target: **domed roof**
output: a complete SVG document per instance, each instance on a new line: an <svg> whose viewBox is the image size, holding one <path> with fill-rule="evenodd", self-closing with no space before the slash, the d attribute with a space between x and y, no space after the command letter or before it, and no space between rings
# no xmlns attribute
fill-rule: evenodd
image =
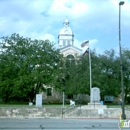
<svg viewBox="0 0 130 130"><path fill-rule="evenodd" d="M70 27L66 28L64 27L60 30L59 35L62 34L67 34L72 35L73 33Z"/></svg>
<svg viewBox="0 0 130 130"><path fill-rule="evenodd" d="M69 22L67 18L66 18L63 24L64 24L64 27L60 30L59 35L62 35L60 34L65 35L66 34L73 35L73 33L70 27L69 26Z"/></svg>
<svg viewBox="0 0 130 130"><path fill-rule="evenodd" d="M64 22L65 23L69 23L68 19L66 18Z"/></svg>

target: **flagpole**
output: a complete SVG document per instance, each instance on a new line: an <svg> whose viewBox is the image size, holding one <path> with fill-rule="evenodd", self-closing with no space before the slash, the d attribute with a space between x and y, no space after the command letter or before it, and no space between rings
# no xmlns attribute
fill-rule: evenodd
<svg viewBox="0 0 130 130"><path fill-rule="evenodd" d="M91 64L91 53L90 55L91 52L89 47L89 62L90 74L90 91L92 87L92 77Z"/></svg>
<svg viewBox="0 0 130 130"><path fill-rule="evenodd" d="M91 101L91 94L92 82L92 74L91 61L91 51L89 46L89 63L90 75L90 103Z"/></svg>
<svg viewBox="0 0 130 130"><path fill-rule="evenodd" d="M91 95L92 81L92 76L91 63L91 51L89 46L88 50L89 56L89 62L90 76L90 102L92 102L92 98L91 100L92 97ZM81 44L81 47L84 47L88 45L89 44L89 40L87 40ZM83 54L84 56L87 52L87 49Z"/></svg>

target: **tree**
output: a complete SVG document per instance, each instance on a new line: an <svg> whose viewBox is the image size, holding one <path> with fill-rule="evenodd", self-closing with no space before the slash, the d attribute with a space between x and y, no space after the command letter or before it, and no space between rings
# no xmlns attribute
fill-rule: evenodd
<svg viewBox="0 0 130 130"><path fill-rule="evenodd" d="M118 96L121 90L120 88L119 90L120 83L120 79L119 81L120 75L119 60L117 58L115 54L115 51L114 50L110 50L110 51L107 50L103 53L105 54L99 55L98 64L98 68L100 71L97 81L99 82L99 87L101 91L101 95L103 100L104 95L111 95Z"/></svg>
<svg viewBox="0 0 130 130"><path fill-rule="evenodd" d="M84 94L89 93L89 74L88 76L89 70L88 57L87 55L84 57L81 56L79 57L70 55L64 59L65 69L64 67L65 72L64 70L65 83L64 83L66 87L66 94L71 95L76 94L74 95L81 93L79 94Z"/></svg>
<svg viewBox="0 0 130 130"><path fill-rule="evenodd" d="M116 97L118 97L121 93L121 81L120 62L120 57L116 55L116 53L112 48L111 50L107 50L102 54L96 54L95 50L91 51L91 58L92 78L92 87L96 87L100 88L101 94L101 100L103 100L105 95L112 95ZM84 56L80 56L77 61L76 58L72 60L72 57L71 57L64 59L64 70L62 70L63 77L66 77L67 74L67 78L64 78L64 84L66 87L66 94L80 94L78 93L85 94L90 94L90 80L89 59L89 55L87 54ZM129 97L130 91L130 66L129 68L130 60L130 51L127 49L123 49L123 67L124 79L125 97L126 101L130 101L130 95Z"/></svg>
<svg viewBox="0 0 130 130"><path fill-rule="evenodd" d="M129 97L130 93L130 50L126 48L124 48L123 51L123 67L124 81L124 85L125 99L126 102L130 102L130 95Z"/></svg>
<svg viewBox="0 0 130 130"><path fill-rule="evenodd" d="M119 95L121 91L120 86L120 71L119 60L117 56L116 57L115 52L114 50L106 51L101 55L97 55L95 51L91 51L91 59L92 77L92 87L99 87L101 92L101 97L103 100L105 94L106 95L112 95L117 96ZM89 60L89 56L87 53L85 56L81 56L78 61L74 62L78 64L74 64L72 65L71 66L70 61L65 61L68 62L66 67L69 71L69 79L66 80L67 91L65 92L68 94L79 94L77 93L86 94L90 94L90 79Z"/></svg>
<svg viewBox="0 0 130 130"><path fill-rule="evenodd" d="M4 37L2 38L2 42L0 44L1 48L0 59L0 94L2 99L6 99L5 103L6 102L8 101L9 97L16 97L22 99L27 98L27 97L31 100L33 100L35 96L36 93L39 93L39 91L44 91L44 89L43 85L53 85L55 76L57 75L58 71L57 65L59 61L60 55L59 51L54 48L54 45L47 40L43 41L44 40L32 40L29 38L24 38L22 37L18 34L13 34L9 37Z"/></svg>

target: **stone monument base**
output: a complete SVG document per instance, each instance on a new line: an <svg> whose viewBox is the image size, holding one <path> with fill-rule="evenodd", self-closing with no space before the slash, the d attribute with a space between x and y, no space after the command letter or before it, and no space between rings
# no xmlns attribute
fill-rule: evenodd
<svg viewBox="0 0 130 130"><path fill-rule="evenodd" d="M105 105L103 105L99 103L88 103L87 107L88 106L90 108L100 109L100 108L104 109L108 107Z"/></svg>
<svg viewBox="0 0 130 130"><path fill-rule="evenodd" d="M103 105L99 103L87 103L89 104L81 107L84 109L106 109L108 107L105 105Z"/></svg>

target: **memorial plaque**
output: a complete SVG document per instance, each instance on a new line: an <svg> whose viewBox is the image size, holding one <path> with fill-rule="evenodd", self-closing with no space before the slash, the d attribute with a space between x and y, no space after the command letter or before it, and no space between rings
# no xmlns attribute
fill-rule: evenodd
<svg viewBox="0 0 130 130"><path fill-rule="evenodd" d="M91 102L100 102L100 89L96 87L92 87L94 88L91 88Z"/></svg>
<svg viewBox="0 0 130 130"><path fill-rule="evenodd" d="M36 107L42 107L42 94L36 94Z"/></svg>

